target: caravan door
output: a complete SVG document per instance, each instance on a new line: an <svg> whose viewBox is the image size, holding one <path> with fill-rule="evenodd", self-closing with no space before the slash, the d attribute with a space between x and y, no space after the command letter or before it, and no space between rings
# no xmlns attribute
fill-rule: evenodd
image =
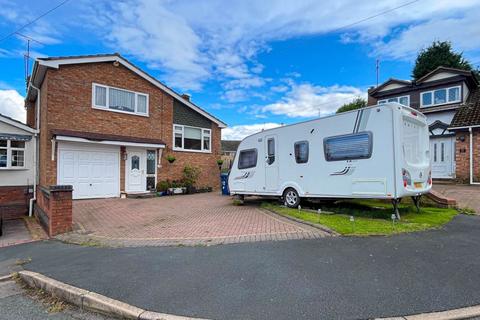
<svg viewBox="0 0 480 320"><path fill-rule="evenodd" d="M265 137L265 187L266 191L276 191L278 188L278 163L279 159L277 155L277 148L278 144L276 135L269 135Z"/></svg>

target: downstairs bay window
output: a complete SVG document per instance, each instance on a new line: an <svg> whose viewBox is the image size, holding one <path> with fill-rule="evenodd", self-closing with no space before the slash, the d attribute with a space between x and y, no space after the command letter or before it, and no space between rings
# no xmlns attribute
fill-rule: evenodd
<svg viewBox="0 0 480 320"><path fill-rule="evenodd" d="M173 129L173 149L181 151L206 152L211 152L211 130L202 128L174 124Z"/></svg>

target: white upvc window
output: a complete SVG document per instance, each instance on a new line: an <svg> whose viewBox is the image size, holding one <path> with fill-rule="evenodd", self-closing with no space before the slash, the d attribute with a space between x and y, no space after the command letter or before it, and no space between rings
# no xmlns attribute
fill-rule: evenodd
<svg viewBox="0 0 480 320"><path fill-rule="evenodd" d="M173 149L179 151L204 152L211 153L211 129L207 129L203 128L174 124L173 127Z"/></svg>
<svg viewBox="0 0 480 320"><path fill-rule="evenodd" d="M383 104L389 102L396 102L406 106L410 106L410 96L408 95L404 95L406 96L402 96L391 98L380 100L379 99L378 104Z"/></svg>
<svg viewBox="0 0 480 320"><path fill-rule="evenodd" d="M9 140L0 140L0 169L20 169L25 168L25 141Z"/></svg>
<svg viewBox="0 0 480 320"><path fill-rule="evenodd" d="M461 102L461 86L455 86L446 88L438 89L421 93L421 107L429 107L447 104Z"/></svg>
<svg viewBox="0 0 480 320"><path fill-rule="evenodd" d="M147 94L98 84L93 82L92 89L92 105L94 108L116 112L126 113L147 116L149 112L149 95Z"/></svg>

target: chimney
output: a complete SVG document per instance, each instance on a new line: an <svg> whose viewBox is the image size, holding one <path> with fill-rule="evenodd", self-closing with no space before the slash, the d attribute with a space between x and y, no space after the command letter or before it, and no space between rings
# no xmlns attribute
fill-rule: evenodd
<svg viewBox="0 0 480 320"><path fill-rule="evenodd" d="M185 93L181 95L182 98L188 101L190 101L190 97L191 97L189 94Z"/></svg>

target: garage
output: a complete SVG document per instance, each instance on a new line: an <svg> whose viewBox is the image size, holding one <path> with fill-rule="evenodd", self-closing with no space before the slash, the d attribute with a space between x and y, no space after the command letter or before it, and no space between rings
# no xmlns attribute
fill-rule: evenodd
<svg viewBox="0 0 480 320"><path fill-rule="evenodd" d="M119 185L120 175L119 161L120 157L120 147L107 145L95 146L85 143L81 143L59 142L58 148L57 183L60 185L73 185L73 199L118 197L120 193L120 189Z"/></svg>

